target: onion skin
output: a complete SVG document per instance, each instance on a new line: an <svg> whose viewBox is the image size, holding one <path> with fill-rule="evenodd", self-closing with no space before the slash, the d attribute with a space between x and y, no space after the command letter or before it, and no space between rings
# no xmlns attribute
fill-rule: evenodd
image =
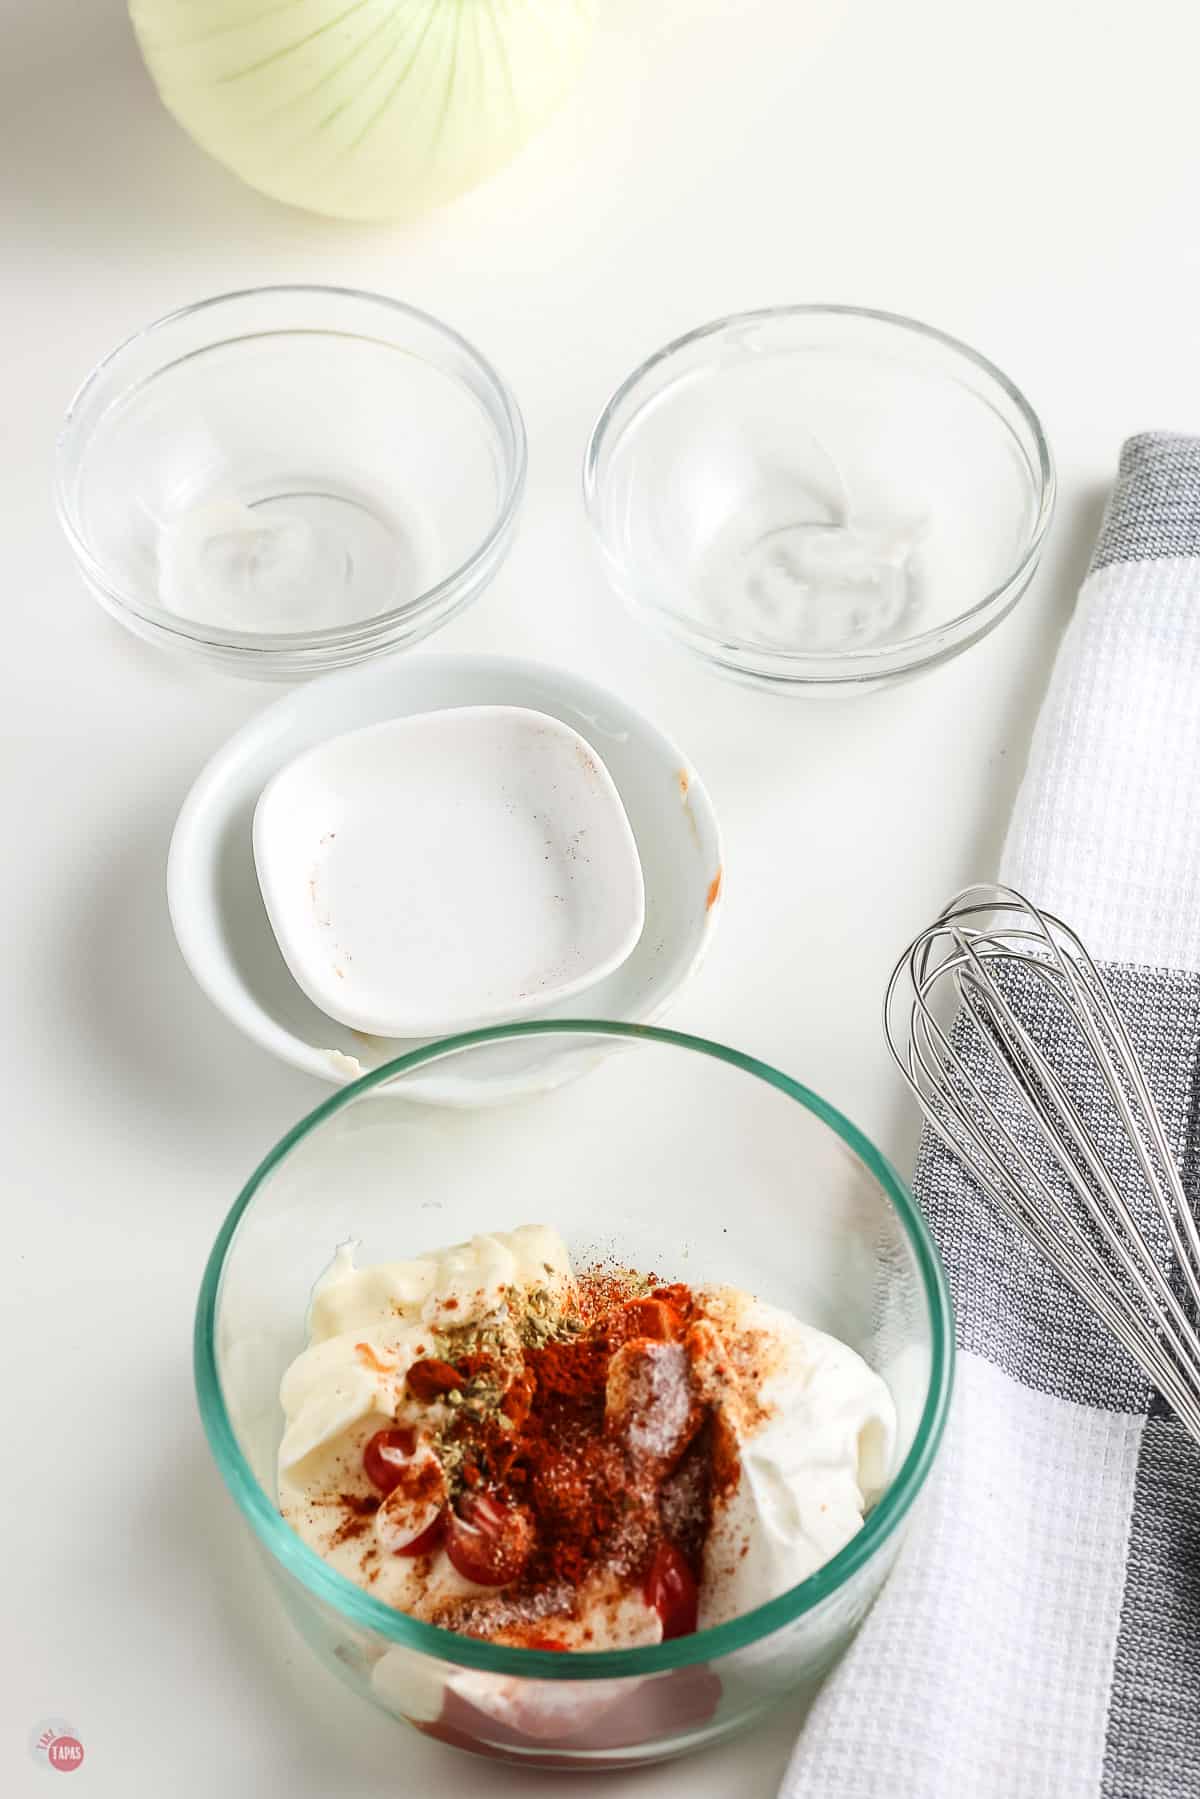
<svg viewBox="0 0 1200 1799"><path fill-rule="evenodd" d="M166 107L198 144L252 186L273 197L318 213L354 220L401 219L442 204L486 178L510 161L564 99L577 78L589 44L598 0L130 0L130 15L142 55Z"/></svg>

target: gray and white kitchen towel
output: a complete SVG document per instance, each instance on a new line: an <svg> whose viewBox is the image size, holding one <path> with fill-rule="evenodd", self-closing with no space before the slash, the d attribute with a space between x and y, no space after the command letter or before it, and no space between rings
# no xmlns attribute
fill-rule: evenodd
<svg viewBox="0 0 1200 1799"><path fill-rule="evenodd" d="M980 1195L951 1156L926 1137L913 1182L946 1264L958 1315L959 1381L944 1451L895 1572L846 1658L818 1697L783 1784L784 1799L1200 1799L1200 1454L1134 1366ZM1161 1110L1193 1204L1200 1200L1200 439L1154 434L1127 442L1099 545L1057 661L1004 852L1000 878L1067 919L1105 967Z"/></svg>

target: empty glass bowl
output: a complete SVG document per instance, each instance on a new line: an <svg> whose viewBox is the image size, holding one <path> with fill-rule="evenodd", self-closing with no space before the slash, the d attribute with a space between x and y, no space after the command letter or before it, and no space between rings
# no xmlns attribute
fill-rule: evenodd
<svg viewBox="0 0 1200 1799"><path fill-rule="evenodd" d="M144 329L104 359L75 396L59 437L56 496L62 524L91 592L137 634L255 678L293 679L417 641L479 595L500 564L511 540L525 475L525 435L517 403L492 367L458 334L419 311L381 296L323 287L278 287L221 296L175 312Z"/></svg>
<svg viewBox="0 0 1200 1799"><path fill-rule="evenodd" d="M1015 603L1032 578L1052 511L1054 481L1050 455L1039 421L1017 388L993 365L943 333L893 315L845 307L800 306L743 314L704 327L667 346L624 381L601 414L588 445L584 473L585 500L615 585L635 610L723 672L771 690L790 693L839 692L896 679L953 655L989 631Z"/></svg>
<svg viewBox="0 0 1200 1799"><path fill-rule="evenodd" d="M286 1136L249 1180L220 1231L204 1277L196 1323L196 1372L201 1412L218 1468L261 1545L291 1617L327 1666L365 1698L445 1742L528 1766L627 1767L700 1748L752 1723L781 1695L818 1684L853 1635L893 1564L908 1515L938 1452L952 1381L952 1326L944 1276L911 1194L863 1135L816 1095L763 1064L706 1041L644 1026L542 1021L469 1034L413 1052L336 1094ZM303 1345L311 1289L341 1242L357 1239L359 1265L401 1258L529 1221L560 1228L578 1265L611 1256L668 1280L732 1282L785 1307L854 1346L888 1382L898 1410L898 1458L891 1484L856 1536L824 1567L790 1591L719 1627L643 1649L573 1654L508 1648L446 1632L391 1609L336 1572L285 1525L275 1504L280 1377ZM562 1054L594 1060L598 1049L620 1047L588 1080L536 1101L453 1112L402 1103L418 1072L436 1061L468 1080L504 1073L514 1055L539 1038L556 1038ZM378 1086L392 1097L366 1103Z"/></svg>

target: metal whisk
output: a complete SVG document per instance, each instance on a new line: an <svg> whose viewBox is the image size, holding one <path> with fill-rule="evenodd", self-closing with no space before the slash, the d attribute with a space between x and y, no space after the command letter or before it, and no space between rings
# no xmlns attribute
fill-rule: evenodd
<svg viewBox="0 0 1200 1799"><path fill-rule="evenodd" d="M1161 1120L1113 996L1084 946L1068 926L1008 887L975 886L958 895L904 953L889 982L883 1015L889 1048L931 1126L984 1190L1122 1344L1200 1444L1200 1338L1186 1304L1200 1317L1200 1237Z"/></svg>

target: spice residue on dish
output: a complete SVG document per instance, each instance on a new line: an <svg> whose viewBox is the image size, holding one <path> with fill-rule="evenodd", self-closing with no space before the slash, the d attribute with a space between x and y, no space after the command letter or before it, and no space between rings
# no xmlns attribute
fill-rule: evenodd
<svg viewBox="0 0 1200 1799"><path fill-rule="evenodd" d="M281 1511L298 1533L345 1574L391 1605L445 1628L518 1646L563 1650L652 1644L736 1616L804 1579L853 1535L890 1473L895 1417L886 1386L847 1346L732 1287L694 1287L614 1266L573 1272L561 1237L542 1225L481 1238L413 1262L356 1269L347 1245L314 1291L307 1348L285 1375L281 1396L288 1422L279 1457Z"/></svg>

